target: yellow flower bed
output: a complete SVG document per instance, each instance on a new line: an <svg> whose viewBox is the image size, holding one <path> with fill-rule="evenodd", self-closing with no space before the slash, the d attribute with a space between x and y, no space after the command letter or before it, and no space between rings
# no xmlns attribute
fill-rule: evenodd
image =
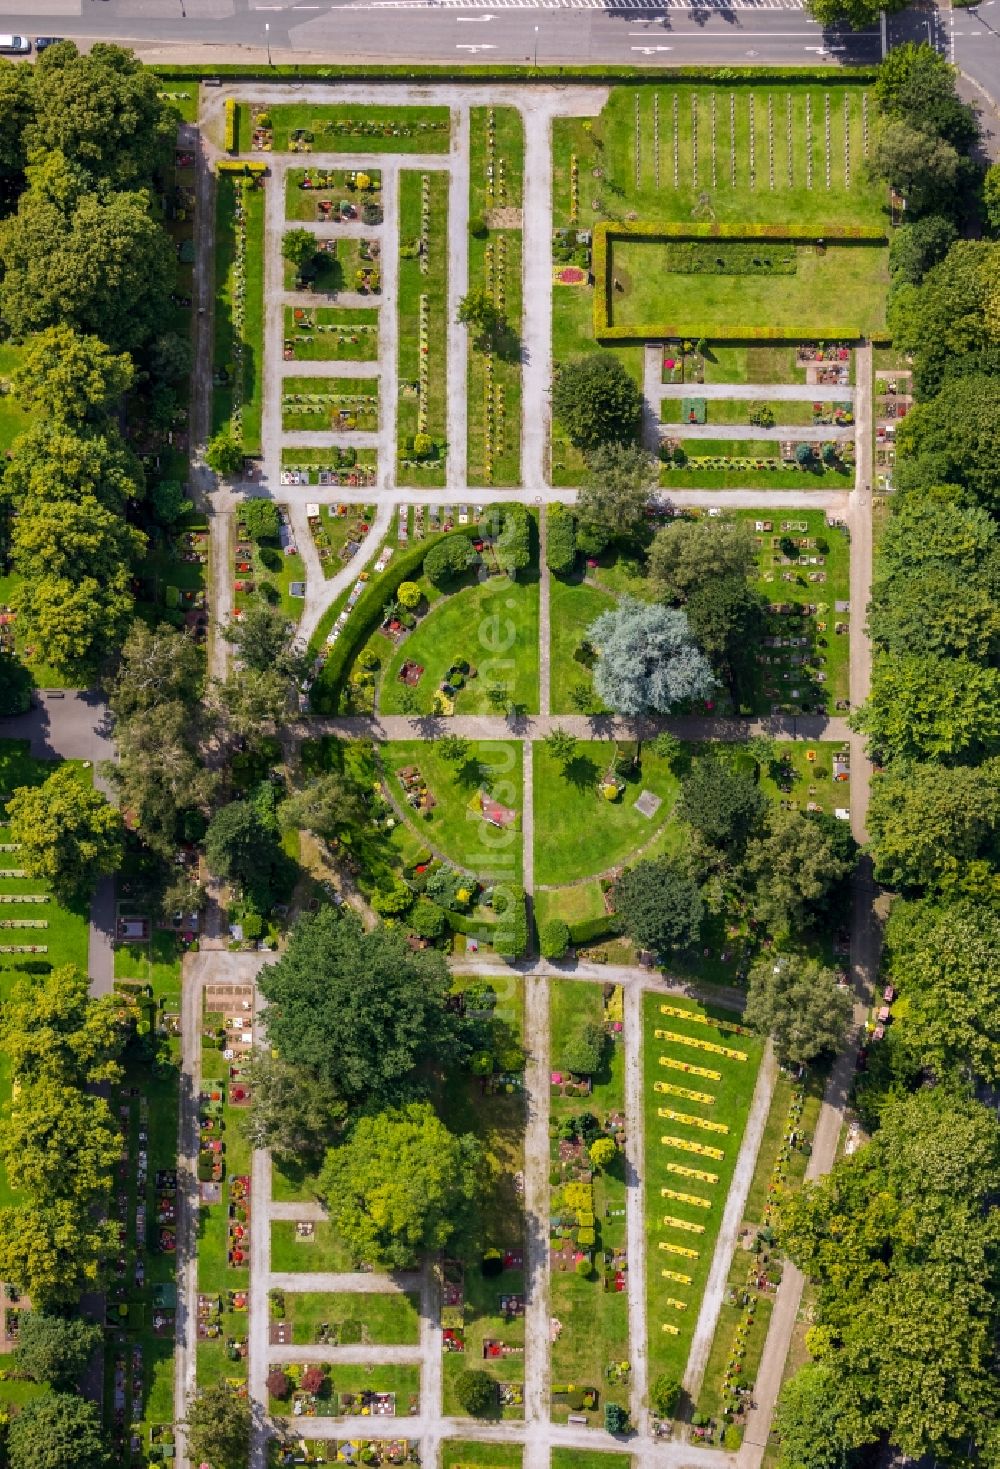
<svg viewBox="0 0 1000 1469"><path fill-rule="evenodd" d="M660 1081L656 1081L653 1088L656 1093L671 1095L699 1103L709 1105L714 1104L716 1099L713 1094L705 1093Z"/></svg>
<svg viewBox="0 0 1000 1469"><path fill-rule="evenodd" d="M719 1134L728 1134L729 1130L728 1125L661 1107L657 1109L659 1116L664 1119L679 1122L696 1127L702 1130L713 1132Z"/></svg>
<svg viewBox="0 0 1000 1469"><path fill-rule="evenodd" d="M675 1032L656 1029L654 1033L656 1038L723 1056L729 1059L744 1061L748 1059L747 1053L734 1049L696 1038L691 1038Z"/></svg>
<svg viewBox="0 0 1000 1469"><path fill-rule="evenodd" d="M666 1279L675 1283L690 1284L692 1278L685 1274L667 1269L662 1269L660 1273L662 1278Z"/></svg>
<svg viewBox="0 0 1000 1469"><path fill-rule="evenodd" d="M665 1298L664 1305L676 1310L682 1311L687 1309L687 1303L676 1298Z"/></svg>
<svg viewBox="0 0 1000 1469"><path fill-rule="evenodd" d="M661 1323L661 1331L674 1335L679 1335L680 1331L679 1327L671 1323Z"/></svg>
<svg viewBox="0 0 1000 1469"><path fill-rule="evenodd" d="M663 1241L660 1241L658 1246L660 1250L675 1255L697 1260L699 1253L697 1250Z"/></svg>
<svg viewBox="0 0 1000 1469"><path fill-rule="evenodd" d="M675 1228L688 1233L705 1233L705 1226L700 1224L680 1219L674 1216L664 1215L662 1221L664 1226Z"/></svg>
<svg viewBox="0 0 1000 1469"><path fill-rule="evenodd" d="M662 1135L661 1144L673 1146L682 1150L721 1161L725 1155L723 1150L715 1148L692 1141L669 1135Z"/></svg>
<svg viewBox="0 0 1000 1469"><path fill-rule="evenodd" d="M660 1004L660 1012L665 1015L686 1020L704 1025L710 1025L717 1030L739 1034L748 1035L753 1033L750 1027L744 1026L737 1023L714 1019L703 1014L667 1004Z"/></svg>
<svg viewBox="0 0 1000 1469"><path fill-rule="evenodd" d="M660 1056L659 1064L669 1069L678 1071L710 1080L718 1081L722 1079L721 1073L714 1070L679 1061L673 1058Z"/></svg>
<svg viewBox="0 0 1000 1469"><path fill-rule="evenodd" d="M711 1201L703 1197L676 1191L666 1187L661 1187L661 1196L670 1198L697 1207L707 1209L711 1208Z"/></svg>
<svg viewBox="0 0 1000 1469"><path fill-rule="evenodd" d="M718 1175L711 1172L690 1167L673 1162L667 1162L666 1170L676 1175L686 1177L713 1184L718 1182Z"/></svg>

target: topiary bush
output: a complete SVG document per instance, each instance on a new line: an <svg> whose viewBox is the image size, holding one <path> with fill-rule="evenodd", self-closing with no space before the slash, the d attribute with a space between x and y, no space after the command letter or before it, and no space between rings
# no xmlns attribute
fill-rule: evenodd
<svg viewBox="0 0 1000 1469"><path fill-rule="evenodd" d="M546 921L541 927L539 933L540 950L543 957L553 959L561 957L566 951L569 944L569 929L567 925L562 919L553 918Z"/></svg>

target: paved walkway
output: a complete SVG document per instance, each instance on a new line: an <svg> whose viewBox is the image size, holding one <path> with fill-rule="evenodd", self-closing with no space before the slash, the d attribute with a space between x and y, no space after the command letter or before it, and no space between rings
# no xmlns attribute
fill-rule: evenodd
<svg viewBox="0 0 1000 1469"><path fill-rule="evenodd" d="M436 739L448 733L477 741L515 740L540 741L558 727L582 740L609 739L647 739L664 730L694 741L716 740L738 742L756 734L784 740L799 739L814 742L824 740L846 742L851 736L846 718L818 716L778 716L751 720L687 716L629 719L608 716L532 715L516 718L489 715L441 717L430 716L363 715L357 716L317 716L293 730L301 738L330 735L350 740L369 739L384 741Z"/></svg>
<svg viewBox="0 0 1000 1469"><path fill-rule="evenodd" d="M689 384L660 384L650 385L654 397L658 400L692 398L702 398L709 400L769 401L788 402L854 402L855 390L852 385L801 384L797 383L772 384L724 383ZM652 353L658 371L660 363L660 348L647 346L647 369L650 363L648 354Z"/></svg>
<svg viewBox="0 0 1000 1469"><path fill-rule="evenodd" d="M537 973L525 979L524 1010L524 1031L528 1057L525 1073L526 1109L524 1203L525 1235L525 1366L524 1415L527 1426L548 1423L549 1405L549 1173L550 1166L549 1115L550 1077L550 1001L548 977Z"/></svg>
<svg viewBox="0 0 1000 1469"><path fill-rule="evenodd" d="M660 436L697 440L784 442L791 439L808 442L838 441L843 442L854 440L855 426L811 425L760 427L747 424L740 425L703 423L660 423Z"/></svg>

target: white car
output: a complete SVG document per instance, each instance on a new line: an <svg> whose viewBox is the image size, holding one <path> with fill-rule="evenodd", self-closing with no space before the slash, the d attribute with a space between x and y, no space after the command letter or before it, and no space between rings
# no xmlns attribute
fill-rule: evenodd
<svg viewBox="0 0 1000 1469"><path fill-rule="evenodd" d="M28 37L11 34L1 34L0 39L0 52L24 54L31 52L31 42Z"/></svg>

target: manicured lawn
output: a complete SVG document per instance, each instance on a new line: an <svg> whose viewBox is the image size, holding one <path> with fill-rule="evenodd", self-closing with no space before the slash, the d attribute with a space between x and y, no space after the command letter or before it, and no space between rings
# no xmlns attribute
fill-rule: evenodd
<svg viewBox="0 0 1000 1469"><path fill-rule="evenodd" d="M330 1340L339 1340L340 1344L352 1344L359 1341L368 1344L417 1344L419 1337L419 1296L415 1293L364 1293L342 1294L302 1293L284 1292L284 1318L280 1317L271 1304L271 1319L283 1319L290 1323L294 1344L310 1344L320 1341L320 1327L325 1323L338 1334ZM346 1322L349 1330L340 1332Z"/></svg>
<svg viewBox="0 0 1000 1469"><path fill-rule="evenodd" d="M571 695L575 689L582 688L593 698L592 671L587 662L579 657L587 630L597 617L615 605L615 597L597 586L586 583L579 572L567 578L552 576L550 582L551 673L550 680L550 701L552 714L567 714L575 712Z"/></svg>
<svg viewBox="0 0 1000 1469"><path fill-rule="evenodd" d="M265 538L258 542L250 542L246 538L240 543L252 545L250 573L238 572L235 579L245 582L252 577L256 588L253 592L234 590L234 607L241 610L260 598L264 586L269 585L278 592L276 603L290 620L297 623L302 611L304 598L291 596L290 589L293 582L305 584L305 564L300 554L283 551L277 538Z"/></svg>
<svg viewBox="0 0 1000 1469"><path fill-rule="evenodd" d="M511 878L520 882L522 846L520 815L522 808L522 747L518 741L470 743L469 757L462 766L445 760L434 741L392 741L380 746L379 752L393 800L406 812L406 824L420 845L426 843L444 854L450 861L487 879ZM405 795L395 773L403 767L416 764L436 802L428 820L419 818L405 804ZM495 800L519 813L516 827L500 830L487 826L469 804L481 789L488 789Z"/></svg>
<svg viewBox="0 0 1000 1469"><path fill-rule="evenodd" d="M335 360L359 361L376 359L378 354L378 309L322 307L300 310L300 320L295 319L295 308L286 306L284 317L285 344L292 343L294 359L302 361Z"/></svg>
<svg viewBox="0 0 1000 1469"><path fill-rule="evenodd" d="M561 1331L552 1345L551 1371L553 1383L596 1388L600 1394L598 1410L588 1415L591 1422L598 1422L607 1398L628 1406L628 1385L607 1380L606 1369L610 1364L630 1360L627 1291L605 1290L600 1268L602 1252L622 1251L626 1240L624 1155L620 1152L608 1169L594 1173L594 1197L597 1239L593 1257L599 1263L589 1280L579 1277L572 1268L553 1267L551 1278L551 1313L561 1324ZM553 1095L550 1102L550 1117L556 1125L590 1110L603 1125L611 1112L624 1112L624 1043L608 1041L601 1070L594 1077L591 1097L583 1099ZM553 1069L559 1069L565 1045L585 1022L603 1024L602 993L597 986L562 979L551 984L550 1015ZM565 1399L553 1398L552 1415L558 1421L565 1421L570 1409ZM558 1141L552 1141L553 1179L558 1177L559 1164ZM558 1192L554 1189L554 1209L558 1209Z"/></svg>
<svg viewBox="0 0 1000 1469"><path fill-rule="evenodd" d="M327 1365L327 1388L318 1395L318 1416L335 1418L352 1410L340 1404L339 1395L347 1393L357 1393L367 1390L379 1393L396 1393L396 1416L388 1418L388 1422L404 1421L419 1393L420 1371L418 1367L383 1364L337 1364ZM274 1417L290 1414L290 1402L269 1398L269 1410ZM283 1363L283 1368L294 1384L301 1377L301 1366Z"/></svg>
<svg viewBox="0 0 1000 1469"><path fill-rule="evenodd" d="M473 217L498 208L520 208L522 201L523 153L523 126L521 114L517 108L499 106L490 108L474 107L470 109L470 157L472 161L470 200L470 212Z"/></svg>
<svg viewBox="0 0 1000 1469"><path fill-rule="evenodd" d="M627 783L623 795L615 802L606 801L597 788L599 780L614 759L615 745L610 741L580 742L565 772L541 742L534 745L535 882L543 884L558 884L605 871L627 860L639 848L650 842L669 820L679 785L667 762L648 745L641 751L641 772ZM648 819L635 809L636 798L646 789L661 798L662 804L654 816Z"/></svg>
<svg viewBox="0 0 1000 1469"><path fill-rule="evenodd" d="M715 219L732 224L751 221L821 231L827 222L874 227L884 224L885 190L866 176L862 87L836 84L777 89L730 81L718 89L702 85L619 86L612 89L606 106L597 120L555 118L553 126L554 223L589 227L601 215L591 207L596 198L624 216L634 210L642 221ZM577 156L579 213L571 218L571 155ZM829 189L826 185L825 99L830 98ZM676 99L677 174L674 170L674 104ZM750 146L752 100L755 144L752 165ZM869 129L875 126L874 102L868 99ZM593 180L593 167L604 167L604 181ZM812 156L812 188L807 173L807 152ZM731 145L736 157L735 182L731 164ZM730 96L733 100L733 127L730 131ZM806 107L811 111L811 140Z"/></svg>
<svg viewBox="0 0 1000 1469"><path fill-rule="evenodd" d="M854 483L854 470L824 466L804 471L795 467L775 469L720 469L697 466L680 469L661 466L660 483L667 491L668 499L670 490L747 488L748 483L763 490L777 489L800 490L850 490Z"/></svg>
<svg viewBox="0 0 1000 1469"><path fill-rule="evenodd" d="M519 229L491 229L485 239L470 238L469 261L470 290L485 288L504 312L509 330L489 356L475 344L475 333L470 331L468 374L468 463L470 484L518 485L520 480L522 273L522 236Z"/></svg>
<svg viewBox="0 0 1000 1469"><path fill-rule="evenodd" d="M450 111L443 107L401 107L366 104L306 104L294 103L268 107L274 132L273 143L275 151L287 151L290 132L302 129L314 133L313 149L317 152L343 152L358 155L377 153L445 153L450 146ZM239 151L250 151L253 115L257 109L243 103L238 107L237 142Z"/></svg>
<svg viewBox="0 0 1000 1469"><path fill-rule="evenodd" d="M260 451L262 398L263 318L264 183L246 189L246 237L243 255L244 321L240 333L233 316L238 286L239 235L235 207L242 180L230 174L219 175L216 208L216 294L214 328L214 372L212 423L214 433L230 421L235 407L234 385L238 377L242 385L242 418L244 447L250 455ZM238 370L233 346L238 336L243 340L242 366Z"/></svg>
<svg viewBox="0 0 1000 1469"><path fill-rule="evenodd" d="M317 1221L313 1238L305 1241L296 1238L294 1221L271 1221L271 1246L272 1270L276 1272L305 1271L349 1271L355 1269L355 1263L328 1221Z"/></svg>
<svg viewBox="0 0 1000 1469"><path fill-rule="evenodd" d="M282 428L286 431L347 431L355 429L364 432L375 432L378 427L378 377L374 375L350 378L288 377L282 384Z"/></svg>
<svg viewBox="0 0 1000 1469"><path fill-rule="evenodd" d="M663 382L690 383L693 395L697 395L699 369L705 383L751 383L755 384L788 383L804 384L806 380L805 368L798 365L796 348L792 346L745 346L731 344L706 344L700 365L694 356L683 352L678 346L665 350L664 360L672 360L675 365L672 369L663 368Z"/></svg>
<svg viewBox="0 0 1000 1469"><path fill-rule="evenodd" d="M589 882L578 882L566 887L547 889L535 889L534 904L536 925L540 929L548 919L560 919L568 924L601 917L606 911L600 884L596 879Z"/></svg>
<svg viewBox="0 0 1000 1469"><path fill-rule="evenodd" d="M363 200L381 201L381 169L369 169L364 171L369 180L368 188L361 192L357 186L357 171L350 169L338 169L294 168L286 172L286 218L290 221L312 221L327 217L318 208L320 201L330 201L337 205L345 199L359 209ZM305 177L310 177L312 184L309 189L302 187Z"/></svg>
<svg viewBox="0 0 1000 1469"><path fill-rule="evenodd" d="M772 801L784 801L795 807L805 808L807 804L814 803L830 815L838 807L851 807L851 782L833 781L833 757L842 747L836 742L818 742L808 745L801 741L777 742L775 749L775 758L761 768L760 787ZM808 755L813 754L816 758L810 762Z"/></svg>
<svg viewBox="0 0 1000 1469"><path fill-rule="evenodd" d="M554 1448L551 1455L551 1469L631 1469L635 1462L634 1456L628 1454L589 1450Z"/></svg>
<svg viewBox="0 0 1000 1469"><path fill-rule="evenodd" d="M162 87L157 94L161 99L169 101L178 112L182 120L188 122L197 122L199 95L199 83L189 81L180 86L174 78L163 78Z"/></svg>
<svg viewBox="0 0 1000 1469"><path fill-rule="evenodd" d="M440 485L445 484L446 412L446 353L449 334L447 304L448 262L447 253L448 175L404 171L399 175L400 257L398 288L398 373L400 386L397 413L398 472L401 484ZM437 456L418 465L405 444L421 431L429 435L437 449ZM424 187L427 193L426 232L422 231ZM416 252L424 232L424 255ZM421 325L421 299L425 302L423 329ZM426 376L421 388L421 364Z"/></svg>
<svg viewBox="0 0 1000 1469"><path fill-rule="evenodd" d="M470 584L450 595L439 598L413 632L393 648L385 638L387 658L379 692L380 709L385 713L402 712L406 686L398 677L403 663L416 663L426 670L412 691L416 713L431 713L434 695L452 664L464 661L477 670L476 677L468 676L454 698L455 714L484 714L494 711L489 695L490 687L499 684L515 705L530 713L538 710L538 634L539 600L537 572L530 569L513 582L503 575Z"/></svg>
<svg viewBox="0 0 1000 1469"><path fill-rule="evenodd" d="M655 240L615 240L609 252L608 272L622 287L611 292L612 322L615 326L658 327L658 334L740 338L761 323L790 337L855 336L884 329L888 280L887 251L881 246L846 244L779 246L784 255L794 249L796 273L779 275L686 273L671 269L672 246Z"/></svg>
<svg viewBox="0 0 1000 1469"><path fill-rule="evenodd" d="M452 1439L442 1442L442 1459L443 1469L521 1469L523 1461L523 1452L520 1444L492 1444Z"/></svg>
<svg viewBox="0 0 1000 1469"><path fill-rule="evenodd" d="M744 400L712 398L705 400L705 421L710 424L731 425L745 425L751 433L750 410L761 406L769 407L774 414L775 426L812 425L815 421L811 402L771 400L764 398L751 402ZM683 399L671 398L661 401L661 423L679 424L687 421L683 415ZM692 439L690 445L692 453L703 452L703 441ZM698 398L698 385L690 388L690 397ZM781 446L773 443L769 445L769 453L775 453Z"/></svg>
<svg viewBox="0 0 1000 1469"><path fill-rule="evenodd" d="M650 1381L662 1371L682 1376L742 1136L762 1050L760 1038L720 1028L711 1021L723 1015L683 999L647 994L644 998L644 1092L646 1169L648 1345ZM654 1091L655 1082L712 1097L713 1101ZM688 1040L723 1047L747 1057L728 1056L687 1044ZM709 1020L705 1023L660 1011L663 1004ZM706 1206L661 1194L664 1188L708 1202ZM726 1130L704 1130L685 1118L704 1119ZM686 1039L655 1038L657 1028ZM661 1107L681 1115L672 1119L659 1116ZM662 1142L663 1137L679 1139L690 1147ZM688 1278L681 1280L664 1278L663 1270ZM660 1064L661 1056L678 1064L670 1068ZM706 1077L685 1067L716 1073Z"/></svg>

